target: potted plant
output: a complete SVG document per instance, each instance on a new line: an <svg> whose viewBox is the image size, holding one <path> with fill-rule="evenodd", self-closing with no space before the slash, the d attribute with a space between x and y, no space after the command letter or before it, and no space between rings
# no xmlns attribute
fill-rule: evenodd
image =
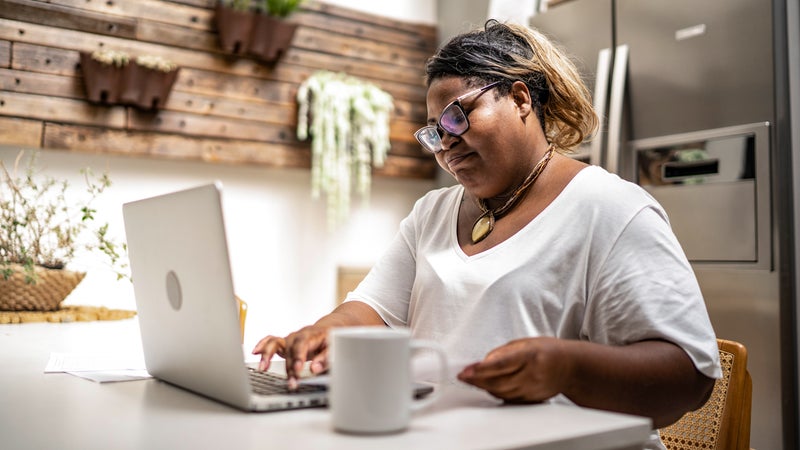
<svg viewBox="0 0 800 450"><path fill-rule="evenodd" d="M257 5L257 14L248 47L248 52L266 62L275 62L286 52L290 45L298 25L285 20L289 15L298 9L303 0L261 0Z"/></svg>
<svg viewBox="0 0 800 450"><path fill-rule="evenodd" d="M80 52L81 67L83 75L84 83L89 101L95 103L111 105L118 103L123 68L127 66L130 60L130 56L124 52L109 50L99 50L92 53Z"/></svg>
<svg viewBox="0 0 800 450"><path fill-rule="evenodd" d="M19 152L11 171L0 161L0 238L0 310L13 311L57 311L61 302L80 282L86 274L66 269L74 258L83 252L95 252L105 257L120 278L127 277L126 246L115 243L108 235L108 223L98 223L91 203L111 185L107 174L96 176L88 168L82 171L86 184L86 197L78 200L68 194L68 182L41 175L36 170L36 153L30 158L22 173L18 173L24 152Z"/></svg>
<svg viewBox="0 0 800 450"><path fill-rule="evenodd" d="M159 56L151 55L137 56L133 63L127 65L122 75L122 91L120 95L120 102L148 110L157 110L165 105L172 87L177 77L179 69L176 64Z"/></svg>
<svg viewBox="0 0 800 450"><path fill-rule="evenodd" d="M253 6L253 0L220 0L217 4L215 18L222 48L225 52L233 54L245 54L250 40L251 33L253 29L255 17L252 10Z"/></svg>

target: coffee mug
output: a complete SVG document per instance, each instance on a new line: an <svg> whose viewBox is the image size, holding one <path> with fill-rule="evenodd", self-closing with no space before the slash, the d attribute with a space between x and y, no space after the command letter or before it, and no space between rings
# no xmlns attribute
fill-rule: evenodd
<svg viewBox="0 0 800 450"><path fill-rule="evenodd" d="M412 412L427 407L439 397L441 390L435 389L426 398L414 399L411 371L411 355L420 350L431 350L438 356L439 368L439 386L445 382L447 365L444 350L432 343L412 339L408 329L393 329L386 327L345 327L332 329L329 338L330 387L329 404L334 429L345 433L389 433L402 431L408 427Z"/></svg>

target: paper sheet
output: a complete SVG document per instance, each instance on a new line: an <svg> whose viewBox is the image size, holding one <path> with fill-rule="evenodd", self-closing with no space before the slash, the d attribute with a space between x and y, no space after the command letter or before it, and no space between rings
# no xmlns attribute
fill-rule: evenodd
<svg viewBox="0 0 800 450"><path fill-rule="evenodd" d="M151 376L146 372L144 361L141 355L86 354L76 353L61 353L53 352L50 357L44 371L46 373L67 373L101 383L106 382L127 381L150 378Z"/></svg>

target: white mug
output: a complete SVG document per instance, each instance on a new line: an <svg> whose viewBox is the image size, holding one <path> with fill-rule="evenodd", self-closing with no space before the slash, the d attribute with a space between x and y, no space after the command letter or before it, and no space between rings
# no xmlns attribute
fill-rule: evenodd
<svg viewBox="0 0 800 450"><path fill-rule="evenodd" d="M412 340L410 331L406 329L395 329L380 327L348 327L331 329L329 339L330 387L329 402L334 430L350 433L389 433L402 431L408 427L412 412L432 404L439 397L440 389L436 389L425 398L414 399L411 375L411 354L422 349L431 349L437 355L440 366L438 384L443 385L446 375L446 358L442 349L434 344L418 340Z"/></svg>

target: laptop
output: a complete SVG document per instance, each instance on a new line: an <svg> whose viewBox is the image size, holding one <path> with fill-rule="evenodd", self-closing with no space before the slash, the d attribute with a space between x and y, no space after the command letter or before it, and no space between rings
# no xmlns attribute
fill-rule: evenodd
<svg viewBox="0 0 800 450"><path fill-rule="evenodd" d="M246 411L272 411L327 405L327 398L325 385L302 383L297 392L286 389L286 379L277 374L258 372L246 365L230 267L223 215L220 182L124 204L123 211L128 249L146 367L151 375L166 382Z"/></svg>

